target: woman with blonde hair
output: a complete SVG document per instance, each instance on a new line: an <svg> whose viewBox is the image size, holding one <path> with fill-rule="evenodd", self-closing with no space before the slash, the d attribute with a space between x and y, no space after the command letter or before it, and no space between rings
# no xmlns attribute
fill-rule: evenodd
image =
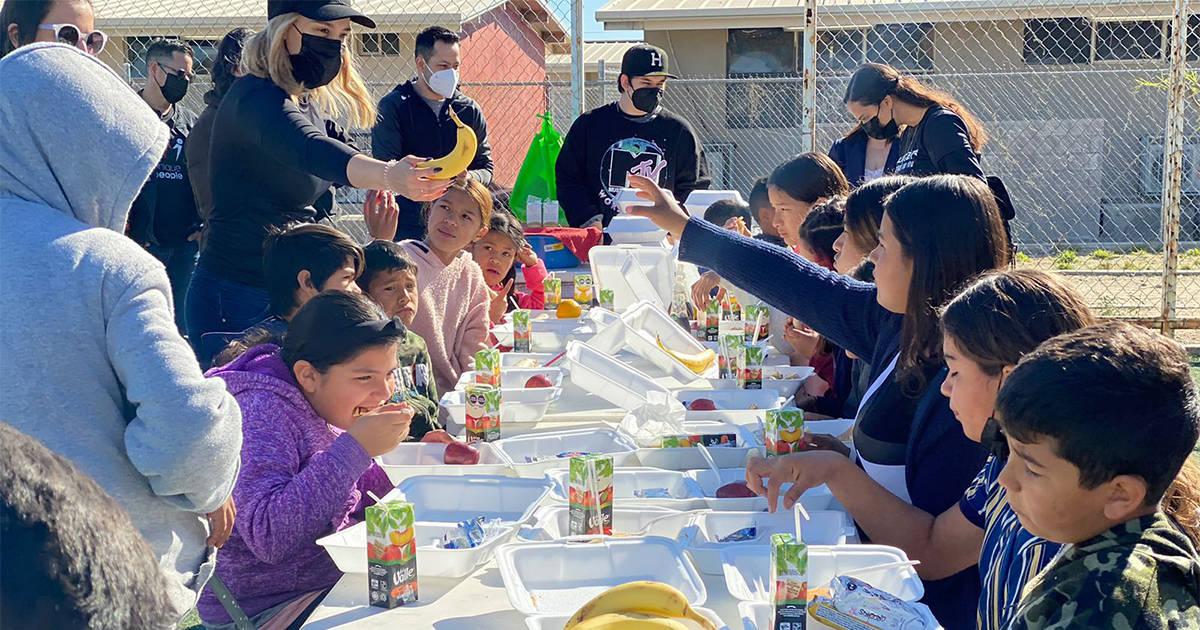
<svg viewBox="0 0 1200 630"><path fill-rule="evenodd" d="M384 163L354 149L333 119L341 117L358 128L368 128L376 122L373 101L354 65L348 41L353 23L372 29L376 23L342 0L268 0L268 27L247 39L241 63L246 75L237 80L221 102L212 131L210 176L213 209L205 229L205 244L187 299L188 335L197 349L205 333L242 331L265 317L268 301L262 267L263 241L268 234L291 223L315 221L313 204L334 185L369 189L365 211L368 217L395 217L398 213L391 190L413 200L433 200L445 190L446 182L428 179L434 171L417 166L424 159L412 156Z"/></svg>

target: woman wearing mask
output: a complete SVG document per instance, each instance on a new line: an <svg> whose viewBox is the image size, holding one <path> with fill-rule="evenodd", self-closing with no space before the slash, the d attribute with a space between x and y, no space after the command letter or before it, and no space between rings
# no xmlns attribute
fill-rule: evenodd
<svg viewBox="0 0 1200 630"><path fill-rule="evenodd" d="M851 187L856 187L881 177L894 171L899 153L899 127L880 126L875 118L865 123L860 123L845 136L833 143L828 153L831 159L839 166Z"/></svg>
<svg viewBox="0 0 1200 630"><path fill-rule="evenodd" d="M844 96L844 103L849 113L859 121L862 131L880 137L895 137L903 126L894 172L898 174L921 176L937 174L961 174L984 179L979 155L988 140L988 135L977 118L952 96L925 84L912 77L902 75L889 65L864 64L853 74Z"/></svg>
<svg viewBox="0 0 1200 630"><path fill-rule="evenodd" d="M435 172L417 166L423 158L411 156L386 162L366 156L347 143L345 135L331 120L343 113L354 126L367 129L375 122L375 106L354 66L347 42L352 22L373 29L374 22L340 0L268 0L268 27L247 39L242 63L247 75L235 81L216 112L211 143L212 212L206 227L206 242L187 300L189 337L197 348L204 333L241 331L265 317L267 301L262 268L263 241L267 234L288 224L316 220L313 205L334 184L399 193L413 200L432 200L444 190L447 182L427 179ZM398 213L392 195L370 193L367 214L385 213L394 225Z"/></svg>
<svg viewBox="0 0 1200 630"><path fill-rule="evenodd" d="M18 47L37 42L59 42L74 46L92 55L99 55L107 42L107 36L101 31L96 30L94 23L95 17L91 0L5 0L0 12L0 23L6 31L0 41L0 58Z"/></svg>

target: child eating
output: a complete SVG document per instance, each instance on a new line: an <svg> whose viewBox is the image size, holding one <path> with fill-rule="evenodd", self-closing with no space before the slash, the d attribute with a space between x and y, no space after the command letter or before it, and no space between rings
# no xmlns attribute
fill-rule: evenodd
<svg viewBox="0 0 1200 630"><path fill-rule="evenodd" d="M494 210L490 219L488 232L472 246L472 256L482 271L484 278L491 292L489 315L492 324L500 323L505 313L519 308L524 309L539 310L545 308L543 280L548 276L545 265L538 259L530 245L525 241L523 228L515 218L505 210ZM529 293L516 291L514 287L515 281L514 261L521 263L526 287L530 289Z"/></svg>
<svg viewBox="0 0 1200 630"><path fill-rule="evenodd" d="M492 211L492 199L486 188L475 180L468 178L464 182L454 181L443 195L425 206L427 232L424 240L404 240L401 245L417 266L418 304L411 328L425 340L433 367L437 391L451 391L477 351L485 349L489 330L488 317L490 294L480 268L465 249L487 233Z"/></svg>
<svg viewBox="0 0 1200 630"><path fill-rule="evenodd" d="M388 317L398 317L406 326L411 326L418 310L417 267L401 246L391 241L375 240L364 248L364 269L357 281L359 288L380 306ZM439 410L437 390L426 344L418 334L409 329L400 343L397 357L396 394L414 409L414 417L409 432L409 440L420 440L432 432L443 432L438 417Z"/></svg>

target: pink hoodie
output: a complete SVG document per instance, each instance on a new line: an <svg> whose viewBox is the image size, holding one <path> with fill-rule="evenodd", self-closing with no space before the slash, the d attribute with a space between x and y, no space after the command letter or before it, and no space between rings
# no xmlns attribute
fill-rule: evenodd
<svg viewBox="0 0 1200 630"><path fill-rule="evenodd" d="M400 243L417 264L417 283L419 294L419 304L415 318L410 328L425 340L439 392L448 392L454 389L462 372L468 370L468 365L478 350L485 349L489 328L489 307L490 297L482 272L469 253L462 251L446 266L422 241L406 240Z"/></svg>

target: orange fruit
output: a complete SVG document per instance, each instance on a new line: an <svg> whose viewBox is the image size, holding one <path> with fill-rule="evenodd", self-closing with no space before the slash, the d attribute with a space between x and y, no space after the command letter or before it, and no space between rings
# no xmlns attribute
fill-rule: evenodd
<svg viewBox="0 0 1200 630"><path fill-rule="evenodd" d="M563 319L570 318L576 318L582 316L582 308L579 303L572 299L563 299L557 308L556 313L557 318Z"/></svg>

